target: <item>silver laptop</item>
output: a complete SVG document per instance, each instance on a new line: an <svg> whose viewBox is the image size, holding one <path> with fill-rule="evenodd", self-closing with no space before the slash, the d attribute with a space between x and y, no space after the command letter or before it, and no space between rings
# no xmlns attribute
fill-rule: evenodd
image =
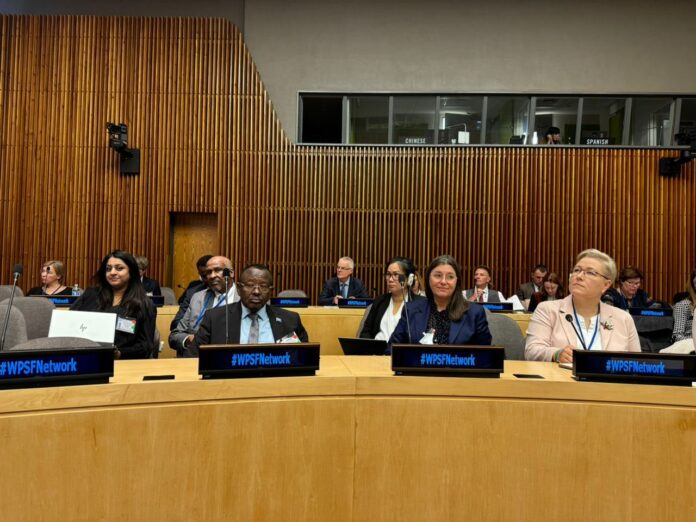
<svg viewBox="0 0 696 522"><path fill-rule="evenodd" d="M117 318L117 314L111 313L76 311L53 309L52 314L48 337L77 337L89 339L96 342L102 343L113 344Z"/></svg>

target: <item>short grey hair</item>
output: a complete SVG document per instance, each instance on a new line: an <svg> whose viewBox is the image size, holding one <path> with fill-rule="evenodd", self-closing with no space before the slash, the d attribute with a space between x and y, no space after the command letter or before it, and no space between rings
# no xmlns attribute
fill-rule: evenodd
<svg viewBox="0 0 696 522"><path fill-rule="evenodd" d="M589 258L596 259L604 265L606 271L605 275L610 278L613 285L617 275L617 269L616 264L613 258L607 254L596 249L587 249L578 254L576 260L576 264L585 258Z"/></svg>
<svg viewBox="0 0 696 522"><path fill-rule="evenodd" d="M351 267L351 269L353 269L355 268L355 264L354 260L350 257L346 256L339 258L339 262L342 261L346 261L350 263Z"/></svg>

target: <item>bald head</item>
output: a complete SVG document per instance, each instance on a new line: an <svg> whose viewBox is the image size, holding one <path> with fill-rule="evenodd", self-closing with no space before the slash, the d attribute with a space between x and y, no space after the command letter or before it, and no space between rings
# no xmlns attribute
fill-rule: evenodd
<svg viewBox="0 0 696 522"><path fill-rule="evenodd" d="M234 277L234 273L231 261L227 258L223 256L215 256L210 258L206 264L205 274L207 283L210 288L220 293L224 293L225 289L225 281L223 273L224 269L228 269L232 270L231 277L232 280Z"/></svg>

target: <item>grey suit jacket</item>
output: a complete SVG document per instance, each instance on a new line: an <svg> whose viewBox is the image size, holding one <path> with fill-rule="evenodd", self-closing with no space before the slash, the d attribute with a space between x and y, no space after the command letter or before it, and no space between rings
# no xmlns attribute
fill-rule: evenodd
<svg viewBox="0 0 696 522"><path fill-rule="evenodd" d="M521 301L527 300L532 298L531 297L536 291L533 282L529 281L531 282L524 283L517 289L516 294Z"/></svg>
<svg viewBox="0 0 696 522"><path fill-rule="evenodd" d="M211 295L213 291L207 288L194 293L184 314L170 333L169 338L169 346L177 351L177 356L180 357L184 355L184 347L183 343L188 336L196 333L201 323L196 324L197 320L205 305L206 298L215 298ZM228 296L229 302L235 302L239 301L239 295L233 285Z"/></svg>

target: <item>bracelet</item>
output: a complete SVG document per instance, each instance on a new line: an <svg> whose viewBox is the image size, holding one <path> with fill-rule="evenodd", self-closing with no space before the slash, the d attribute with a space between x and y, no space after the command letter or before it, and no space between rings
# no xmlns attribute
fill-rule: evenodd
<svg viewBox="0 0 696 522"><path fill-rule="evenodd" d="M559 362L560 356L563 350L561 349L562 350L557 350L552 356L552 362Z"/></svg>

